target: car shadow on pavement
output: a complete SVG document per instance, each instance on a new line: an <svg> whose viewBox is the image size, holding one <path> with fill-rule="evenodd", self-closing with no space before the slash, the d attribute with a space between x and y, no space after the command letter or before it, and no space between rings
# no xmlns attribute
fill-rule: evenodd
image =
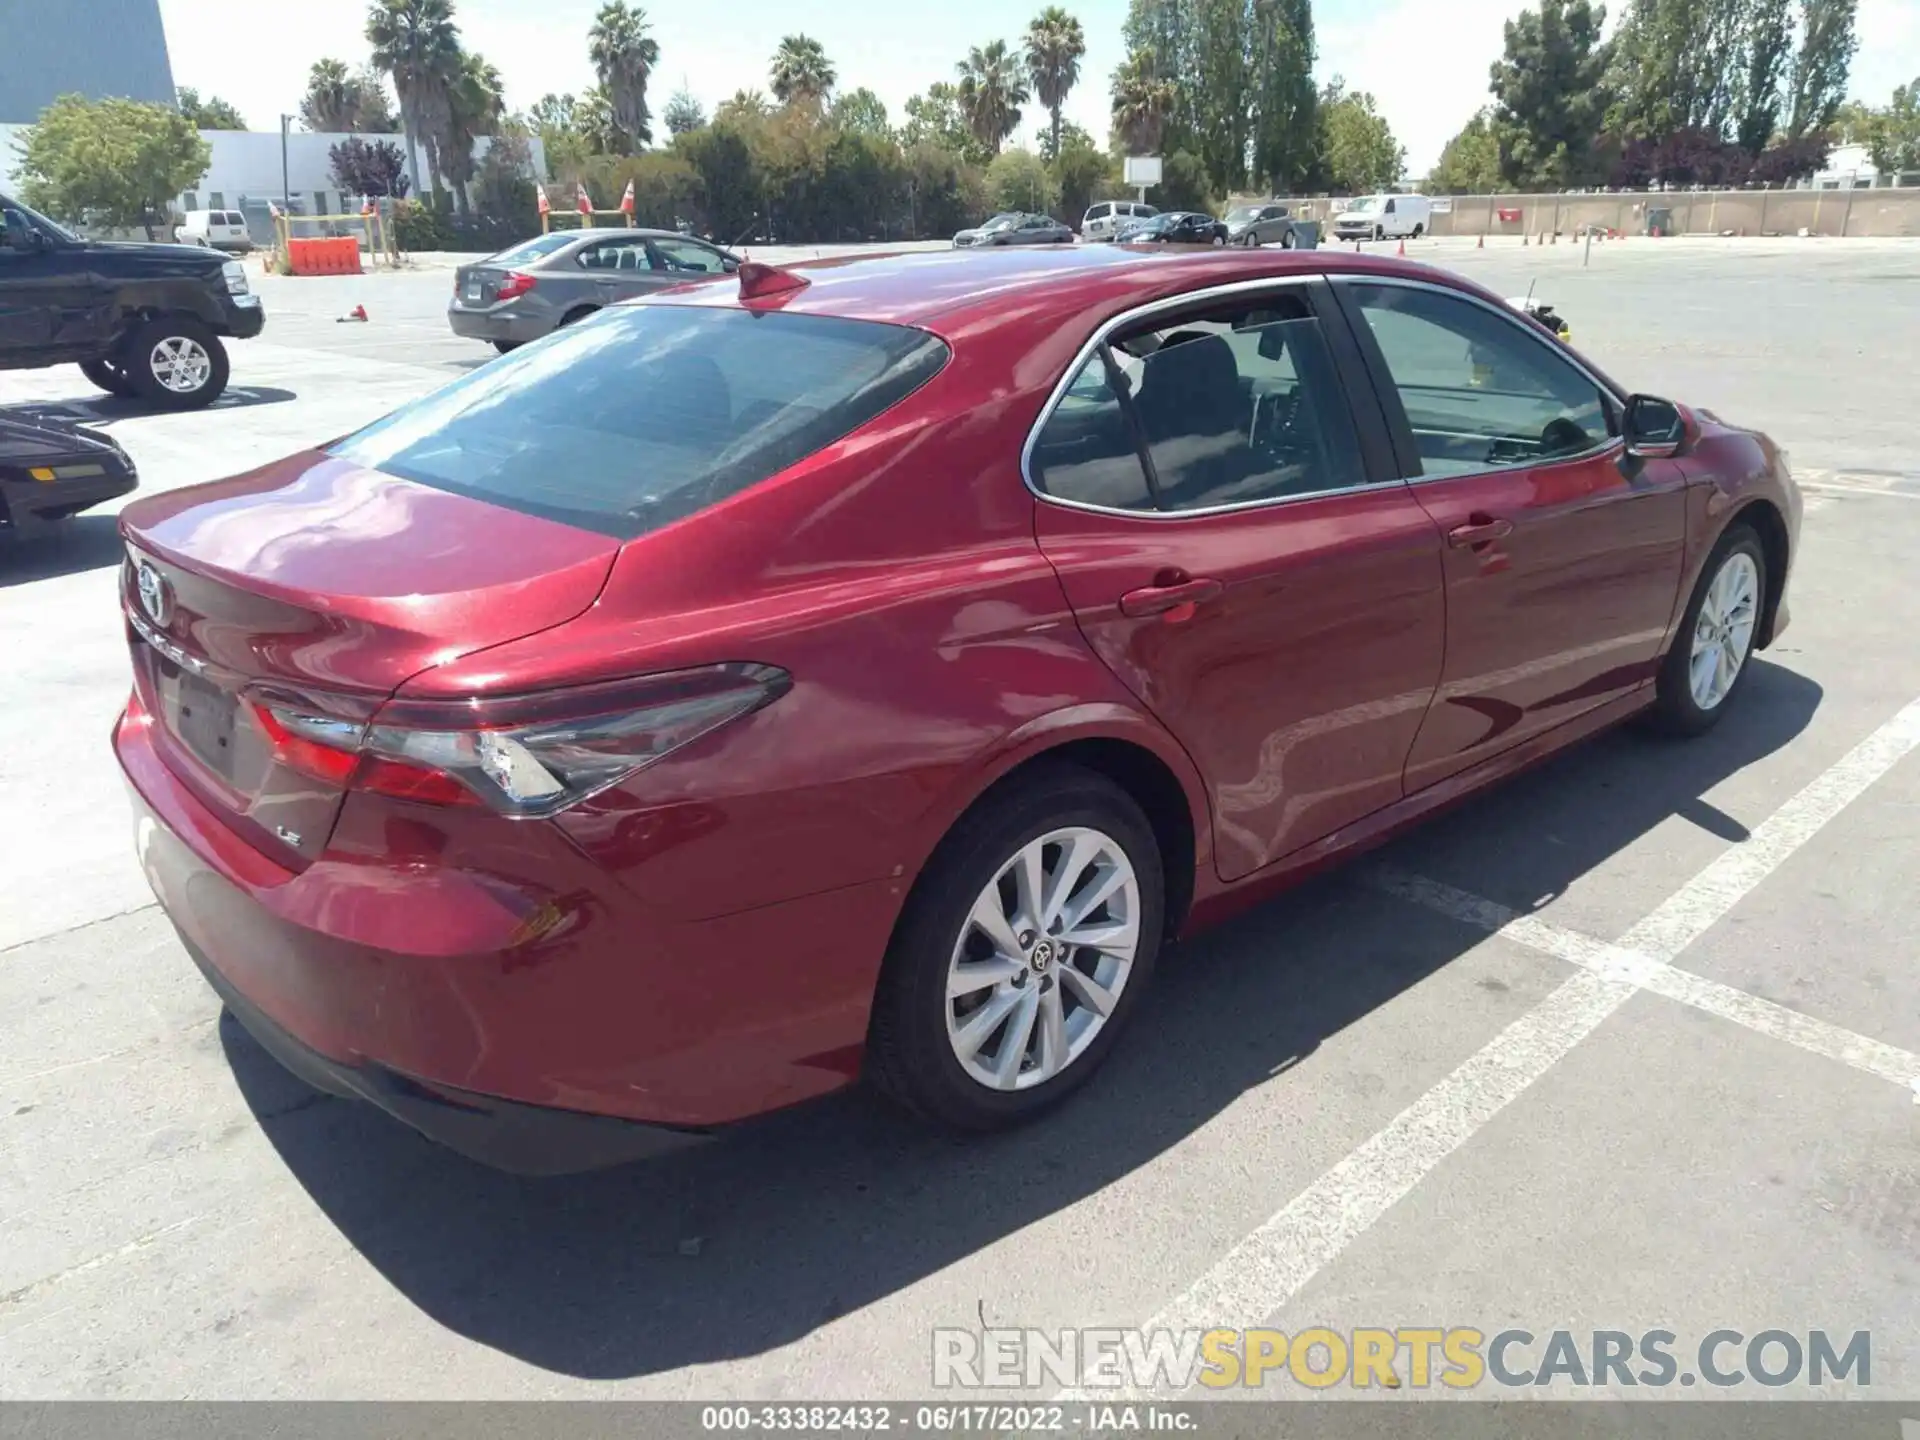
<svg viewBox="0 0 1920 1440"><path fill-rule="evenodd" d="M22 402L0 407L0 413L27 419L43 418L102 429L123 420L179 413L212 413L282 403L300 398L295 392L276 387L230 385L220 398L196 412L178 412L143 399L99 393L70 398Z"/></svg>
<svg viewBox="0 0 1920 1440"><path fill-rule="evenodd" d="M83 515L16 531L0 531L0 589L117 565L125 554L114 514Z"/></svg>
<svg viewBox="0 0 1920 1440"><path fill-rule="evenodd" d="M1168 954L1136 1024L1101 1075L1063 1109L1015 1133L964 1140L925 1132L862 1090L743 1125L709 1146L595 1175L530 1180L494 1173L435 1147L366 1105L321 1098L280 1069L228 1016L220 1031L241 1092L289 1169L345 1237L408 1299L455 1332L534 1365L575 1377L612 1380L750 1356L797 1341L840 1316L873 1304L1091 1196L1184 1141L1247 1093L1288 1074L1328 1039L1453 962L1485 937L1448 919L1389 900L1335 870ZM1552 895L1678 814L1720 833L1733 824L1701 798L1716 783L1788 745L1810 722L1821 688L1799 675L1757 660L1741 702L1712 734L1684 744L1622 729L1577 748L1390 846L1385 858L1405 864L1411 843L1473 874L1479 892L1524 908ZM1405 1082L1344 1050L1313 1081L1376 1097ZM968 1295L948 1324L1026 1324L988 1294ZM1286 1099L1307 1127L1321 1107L1304 1081ZM1515 1002L1486 988L1490 1033Z"/></svg>

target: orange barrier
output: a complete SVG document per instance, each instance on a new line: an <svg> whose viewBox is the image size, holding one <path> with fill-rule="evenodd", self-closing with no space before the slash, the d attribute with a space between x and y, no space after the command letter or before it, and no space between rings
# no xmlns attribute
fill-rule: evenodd
<svg viewBox="0 0 1920 1440"><path fill-rule="evenodd" d="M359 240L354 236L317 238L292 237L285 242L289 266L294 276L363 274Z"/></svg>

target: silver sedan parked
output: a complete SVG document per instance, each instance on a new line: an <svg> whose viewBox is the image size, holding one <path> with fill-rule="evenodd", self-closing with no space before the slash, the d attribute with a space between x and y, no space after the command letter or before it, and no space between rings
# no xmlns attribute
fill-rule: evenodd
<svg viewBox="0 0 1920 1440"><path fill-rule="evenodd" d="M995 216L978 227L960 231L953 237L954 248L994 247L1006 245L1071 244L1075 240L1071 228L1043 214L1007 212Z"/></svg>
<svg viewBox="0 0 1920 1440"><path fill-rule="evenodd" d="M547 233L478 263L458 268L447 315L455 334L488 342L504 353L615 302L662 288L737 270L740 258L721 248L677 232L635 229L593 229Z"/></svg>

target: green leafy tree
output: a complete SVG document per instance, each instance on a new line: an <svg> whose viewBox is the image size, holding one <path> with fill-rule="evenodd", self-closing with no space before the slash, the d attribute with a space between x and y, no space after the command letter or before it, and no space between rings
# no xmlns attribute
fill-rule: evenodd
<svg viewBox="0 0 1920 1440"><path fill-rule="evenodd" d="M1379 114L1372 93L1347 91L1343 78L1336 75L1319 97L1318 111L1321 128L1321 163L1332 190L1350 195L1374 192L1396 184L1404 167L1405 154L1384 117Z"/></svg>
<svg viewBox="0 0 1920 1440"><path fill-rule="evenodd" d="M356 134L330 147L330 174L336 186L347 195L405 198L410 187L405 171L405 157L399 146L390 141L377 139L370 141Z"/></svg>
<svg viewBox="0 0 1920 1440"><path fill-rule="evenodd" d="M1910 82L1896 88L1887 108L1866 112L1861 138L1876 169L1883 175L1892 176L1920 169L1920 75Z"/></svg>
<svg viewBox="0 0 1920 1440"><path fill-rule="evenodd" d="M861 87L836 98L829 113L829 122L840 130L886 138L892 134L886 105L875 92L865 87Z"/></svg>
<svg viewBox="0 0 1920 1440"><path fill-rule="evenodd" d="M1199 0L1129 0L1128 16L1122 27L1127 57L1152 55L1151 70L1165 90L1154 152L1173 151L1189 145L1194 138L1199 97L1198 14Z"/></svg>
<svg viewBox="0 0 1920 1440"><path fill-rule="evenodd" d="M197 185L211 161L211 150L189 118L172 107L114 98L94 102L70 93L54 101L18 142L24 201L63 221L129 228L140 225L151 240L156 224L165 222L175 196Z"/></svg>
<svg viewBox="0 0 1920 1440"><path fill-rule="evenodd" d="M1252 72L1249 53L1248 8L1243 0L1194 0L1195 31L1193 49L1197 85L1191 119L1193 138L1216 194L1244 186L1253 120Z"/></svg>
<svg viewBox="0 0 1920 1440"><path fill-rule="evenodd" d="M1175 86L1160 76L1156 55L1150 50L1135 50L1116 69L1111 78L1111 122L1118 145L1129 155L1152 155L1160 152L1170 114L1178 98Z"/></svg>
<svg viewBox="0 0 1920 1440"><path fill-rule="evenodd" d="M1440 194L1487 194L1504 188L1500 151L1490 107L1479 112L1446 144L1438 161L1428 178L1427 190Z"/></svg>
<svg viewBox="0 0 1920 1440"><path fill-rule="evenodd" d="M525 120L515 116L499 125L487 150L477 165L473 191L474 206L485 216L509 221L529 233L539 225L534 185L536 179L530 142L531 130Z"/></svg>
<svg viewBox="0 0 1920 1440"><path fill-rule="evenodd" d="M498 69L477 53L464 54L460 72L449 89L448 125L441 144L442 165L462 215L472 211L469 187L477 174L476 153L480 137L493 135L505 119L504 89Z"/></svg>
<svg viewBox="0 0 1920 1440"><path fill-rule="evenodd" d="M546 162L546 179L564 183L575 182L583 176L588 159L595 151L580 127L580 106L573 94L558 95L548 92L528 111L528 120L533 133L540 139Z"/></svg>
<svg viewBox="0 0 1920 1440"><path fill-rule="evenodd" d="M246 131L248 126L235 107L217 97L209 97L203 101L196 89L181 86L177 91L178 108L198 130Z"/></svg>
<svg viewBox="0 0 1920 1440"><path fill-rule="evenodd" d="M1308 189L1317 157L1318 92L1312 75L1316 57L1311 0L1251 0L1252 169L1275 194Z"/></svg>
<svg viewBox="0 0 1920 1440"><path fill-rule="evenodd" d="M1030 24L1024 41L1024 57L1033 94L1050 115L1050 127L1045 152L1050 157L1060 153L1063 105L1080 78L1080 64L1087 48L1081 22L1057 4L1044 9Z"/></svg>
<svg viewBox="0 0 1920 1440"><path fill-rule="evenodd" d="M1539 0L1538 6L1505 23L1505 54L1491 68L1491 90L1495 100L1495 129L1507 182L1518 188L1556 189L1599 182L1602 165L1595 148L1607 116L1608 92L1604 83L1611 57L1600 39L1606 11L1586 0Z"/></svg>
<svg viewBox="0 0 1920 1440"><path fill-rule="evenodd" d="M986 168L987 201L993 210L1050 213L1057 199L1054 179L1041 157L1023 147L1003 150Z"/></svg>
<svg viewBox="0 0 1920 1440"><path fill-rule="evenodd" d="M908 149L931 144L970 159L984 159L960 103L958 86L941 80L930 85L924 94L909 99L904 106L907 119L902 131L902 142Z"/></svg>
<svg viewBox="0 0 1920 1440"><path fill-rule="evenodd" d="M353 78L358 97L358 132L372 134L400 134L402 128L383 76L375 67L370 64L363 67Z"/></svg>
<svg viewBox="0 0 1920 1440"><path fill-rule="evenodd" d="M1750 155L1759 156L1770 143L1778 126L1783 100L1782 86L1791 54L1790 0L1748 0L1743 20L1739 67L1734 86L1734 139Z"/></svg>
<svg viewBox="0 0 1920 1440"><path fill-rule="evenodd" d="M929 142L907 145L904 155L909 224L915 235L948 236L974 222L988 207L983 173L953 147Z"/></svg>
<svg viewBox="0 0 1920 1440"><path fill-rule="evenodd" d="M1831 126L1844 99L1851 62L1858 47L1856 23L1857 0L1800 0L1800 45L1791 63L1786 84L1787 139L1796 140Z"/></svg>
<svg viewBox="0 0 1920 1440"><path fill-rule="evenodd" d="M438 145L449 124L450 91L463 65L459 39L449 0L375 0L370 9L365 33L372 50L372 65L391 79L400 100L401 118L412 172L419 178L421 149L427 151L427 172L437 199L440 192Z"/></svg>
<svg viewBox="0 0 1920 1440"><path fill-rule="evenodd" d="M771 62L769 81L771 92L783 104L823 105L831 93L837 80L836 72L819 41L803 34L793 34L781 40Z"/></svg>
<svg viewBox="0 0 1920 1440"><path fill-rule="evenodd" d="M715 123L725 120L761 119L770 114L772 107L764 93L756 89L740 89L716 108Z"/></svg>
<svg viewBox="0 0 1920 1440"><path fill-rule="evenodd" d="M1074 224L1094 201L1109 197L1119 186L1119 174L1113 158L1094 144L1091 138L1074 125L1063 125L1060 150L1049 162L1059 200L1058 215Z"/></svg>
<svg viewBox="0 0 1920 1440"><path fill-rule="evenodd" d="M700 128L707 124L707 116L699 100L683 87L671 97L663 112L663 120L670 134L678 136Z"/></svg>
<svg viewBox="0 0 1920 1440"><path fill-rule="evenodd" d="M1162 183L1152 191L1150 198L1157 207L1164 211L1177 210L1212 212L1217 209L1217 201L1204 165L1198 157L1186 150L1176 150L1164 157Z"/></svg>
<svg viewBox="0 0 1920 1440"><path fill-rule="evenodd" d="M960 78L956 96L973 138L988 155L997 155L1002 145L1016 131L1022 118L1020 106L1031 97L1021 65L1004 41L996 40L983 47L973 47L967 58L956 67Z"/></svg>
<svg viewBox="0 0 1920 1440"><path fill-rule="evenodd" d="M303 122L310 131L321 133L351 133L358 130L362 100L358 85L345 62L330 58L317 61L310 69L307 88L299 107Z"/></svg>
<svg viewBox="0 0 1920 1440"><path fill-rule="evenodd" d="M617 148L623 151L636 150L652 141L651 118L647 100L647 87L660 55L659 43L649 34L650 26L644 9L626 4L626 0L605 0L589 32L589 56L610 106Z"/></svg>

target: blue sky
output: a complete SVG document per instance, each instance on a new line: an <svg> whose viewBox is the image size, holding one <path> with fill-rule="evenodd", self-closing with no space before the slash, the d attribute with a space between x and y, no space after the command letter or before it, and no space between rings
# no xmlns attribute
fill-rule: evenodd
<svg viewBox="0 0 1920 1440"><path fill-rule="evenodd" d="M880 94L897 123L905 100L937 79L950 79L967 48L1001 37L1013 43L1045 0L967 0L963 4L884 0L659 0L645 5L662 52L655 112L683 81L709 108L741 86L765 88L768 60L780 36L798 30L820 39L837 67L842 88L865 86ZM1487 68L1500 51L1503 22L1523 7L1519 0L1321 0L1316 9L1321 78L1340 73L1352 87L1371 90L1407 150L1410 173L1424 174L1448 139L1486 99ZM276 129L281 110L295 110L312 60L329 54L356 64L365 59L364 4L349 0L160 0L177 81L232 101L254 129ZM521 109L549 91L578 91L593 83L585 39L599 0L456 0L457 17L468 45L485 53L503 72L510 105ZM1920 0L1860 0L1861 50L1853 71L1853 92L1878 104L1920 70ZM1088 45L1081 84L1067 103L1067 116L1105 140L1108 75L1120 60L1125 0L1064 0L1086 29ZM1023 140L1037 134L1038 106L1029 106Z"/></svg>

